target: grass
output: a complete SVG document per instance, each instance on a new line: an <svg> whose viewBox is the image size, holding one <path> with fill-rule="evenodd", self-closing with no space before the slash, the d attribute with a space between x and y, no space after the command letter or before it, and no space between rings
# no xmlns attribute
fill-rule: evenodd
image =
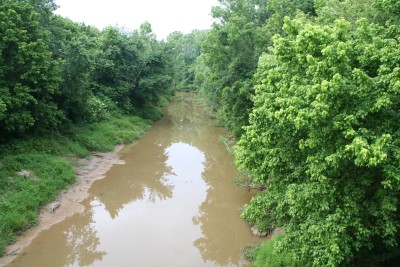
<svg viewBox="0 0 400 267"><path fill-rule="evenodd" d="M263 244L255 247L245 252L246 257L253 263L253 267L297 267L310 266L303 262L294 260L293 255L289 252L284 251L278 253L276 249L278 242L284 237L284 233L280 233L275 235L270 239Z"/></svg>
<svg viewBox="0 0 400 267"><path fill-rule="evenodd" d="M137 116L117 115L107 121L78 127L74 126L64 135L57 133L49 133L45 136L32 136L22 139L15 139L0 146L0 256L4 255L6 246L14 241L16 237L37 223L39 211L42 207L55 199L61 190L68 187L75 182L76 177L72 165L74 161L70 160L77 157L88 157L92 151L110 151L118 144L128 143L142 136L152 122Z"/></svg>
<svg viewBox="0 0 400 267"><path fill-rule="evenodd" d="M5 251L5 246L13 241L17 235L22 233L37 222L38 213L41 207L55 198L59 191L75 181L75 174L70 164L63 160L52 155L35 153L33 154L27 154L9 155L1 159L0 178L0 252L2 256Z"/></svg>
<svg viewBox="0 0 400 267"><path fill-rule="evenodd" d="M73 143L78 144L83 150L81 151L101 151L103 152L110 151L114 148L116 144L121 144L128 143L138 138L144 134L150 123L150 121L136 116L124 116L120 115L106 122L94 124L76 129L75 129L72 137Z"/></svg>

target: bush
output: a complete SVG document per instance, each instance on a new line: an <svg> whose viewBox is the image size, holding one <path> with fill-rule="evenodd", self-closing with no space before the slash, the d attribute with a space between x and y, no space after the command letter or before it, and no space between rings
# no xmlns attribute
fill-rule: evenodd
<svg viewBox="0 0 400 267"><path fill-rule="evenodd" d="M264 244L258 247L254 250L252 258L254 259L254 264L253 262L254 267L298 267L310 266L304 262L294 260L293 254L286 252L277 252L277 246L280 240L284 237L283 232L274 236Z"/></svg>

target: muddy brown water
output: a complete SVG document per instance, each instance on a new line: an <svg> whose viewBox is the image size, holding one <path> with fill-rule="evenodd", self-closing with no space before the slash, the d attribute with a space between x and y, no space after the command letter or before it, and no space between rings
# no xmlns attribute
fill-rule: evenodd
<svg viewBox="0 0 400 267"><path fill-rule="evenodd" d="M9 267L80 266L243 266L249 266L242 254L243 248L262 242L259 238L252 235L248 224L240 218L240 209L250 200L252 193L236 186L233 182L236 172L233 162L233 157L227 151L225 145L218 142L219 137L225 130L213 126L214 122L204 112L203 108L184 101L173 101L169 107L164 118L159 121L138 141L125 147L121 153L121 157L126 163L122 165L115 165L106 173L105 178L95 181L89 190L89 197L82 202L85 208L83 213L76 214L40 233L27 248L23 249Z"/></svg>

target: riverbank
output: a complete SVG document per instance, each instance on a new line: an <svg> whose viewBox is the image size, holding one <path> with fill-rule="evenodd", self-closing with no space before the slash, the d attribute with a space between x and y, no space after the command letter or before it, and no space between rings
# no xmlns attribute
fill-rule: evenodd
<svg viewBox="0 0 400 267"><path fill-rule="evenodd" d="M80 210L79 201L85 197L87 189L94 180L98 179L114 164L121 163L117 155L121 145L114 149L117 144L129 143L143 135L150 125L151 121L135 116L117 115L108 121L72 128L68 136L54 133L43 136L33 136L0 145L0 255L10 255L0 260L0 265L7 263L14 254L18 254L20 248L27 245L39 232Z"/></svg>
<svg viewBox="0 0 400 267"><path fill-rule="evenodd" d="M5 266L15 259L22 248L27 247L36 236L41 232L49 228L53 225L72 215L83 211L83 207L80 202L86 198L90 187L94 181L104 178L104 174L115 164L124 164L124 161L119 159L119 153L123 147L123 145L119 145L111 152L98 152L94 153L88 158L82 158L78 160L78 166L74 168L77 175L77 180L75 184L68 189L62 190L55 200L43 207L40 212L37 226L30 229L17 239L13 244L8 246L4 257L0 259L0 266Z"/></svg>

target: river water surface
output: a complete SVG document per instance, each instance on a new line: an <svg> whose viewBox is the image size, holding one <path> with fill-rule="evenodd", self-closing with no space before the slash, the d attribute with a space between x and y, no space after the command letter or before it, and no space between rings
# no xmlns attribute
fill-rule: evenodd
<svg viewBox="0 0 400 267"><path fill-rule="evenodd" d="M95 181L89 191L89 197L81 203L85 206L84 212L70 217L39 234L27 248L8 266L16 267L27 266L31 267L84 266L137 266L141 267L154 266L186 266L248 266L242 255L242 251L245 247L259 243L259 239L251 234L248 224L239 217L241 207L250 200L252 194L236 186L232 181L236 174L232 156L227 151L225 145L218 142L218 137L224 133L223 129L214 127L212 119L208 117L201 106L196 106L184 101L173 101L169 107L164 118L154 124L152 128L138 141L125 147L121 153L121 157L126 163L122 165L114 165L104 179Z"/></svg>

